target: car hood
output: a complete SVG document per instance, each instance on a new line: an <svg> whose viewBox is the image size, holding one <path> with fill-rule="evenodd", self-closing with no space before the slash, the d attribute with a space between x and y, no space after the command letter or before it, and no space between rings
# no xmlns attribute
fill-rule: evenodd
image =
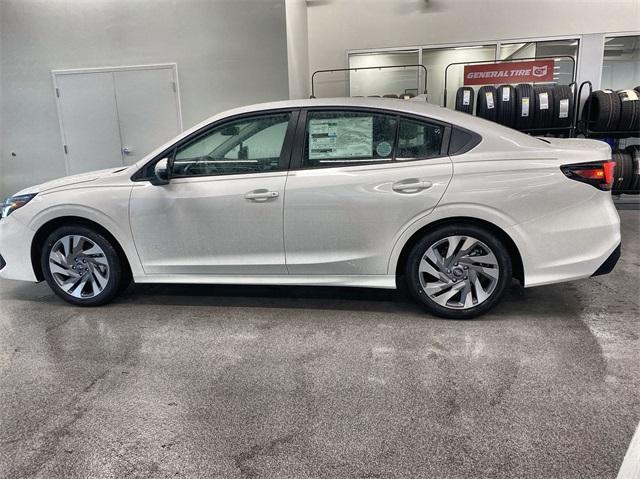
<svg viewBox="0 0 640 479"><path fill-rule="evenodd" d="M127 167L120 167L116 168L113 168L95 171L68 176L49 181L41 184L26 188L17 193L15 195L47 192L53 190L83 183L93 182L99 179L124 170Z"/></svg>

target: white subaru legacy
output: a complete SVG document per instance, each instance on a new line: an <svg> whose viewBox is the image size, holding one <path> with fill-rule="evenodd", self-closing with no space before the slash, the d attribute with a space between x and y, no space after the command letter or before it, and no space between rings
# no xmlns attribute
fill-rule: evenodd
<svg viewBox="0 0 640 479"><path fill-rule="evenodd" d="M339 286L394 288L401 284L431 313L448 318L470 318L490 310L499 300L514 278L529 287L579 279L611 272L620 254L619 218L610 194L614 167L609 146L599 140L536 138L482 119L413 100L339 98L276 102L235 109L215 116L176 137L132 166L71 176L26 189L3 201L0 225L0 276L11 280L46 281L57 295L74 305L93 306L109 302L133 280L138 283L208 283Z"/></svg>

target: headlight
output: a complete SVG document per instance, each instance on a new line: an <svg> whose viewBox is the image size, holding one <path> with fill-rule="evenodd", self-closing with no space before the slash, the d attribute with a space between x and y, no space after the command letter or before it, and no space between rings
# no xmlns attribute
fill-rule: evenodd
<svg viewBox="0 0 640 479"><path fill-rule="evenodd" d="M7 217L14 211L24 206L38 194L36 193L32 194L19 195L7 198L0 204L0 219L3 219Z"/></svg>

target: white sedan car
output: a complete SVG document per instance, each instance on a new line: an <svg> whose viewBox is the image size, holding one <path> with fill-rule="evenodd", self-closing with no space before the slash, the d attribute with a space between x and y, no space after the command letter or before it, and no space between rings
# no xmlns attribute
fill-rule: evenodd
<svg viewBox="0 0 640 479"><path fill-rule="evenodd" d="M29 281L46 280L57 295L74 305L91 306L107 303L133 280L138 283L205 283L344 286L396 288L401 282L430 313L451 318L471 318L494 307L514 277L528 287L579 279L611 271L620 255L619 218L610 194L613 166L608 145L594 140L535 138L475 117L415 101L343 98L277 102L235 109L213 117L166 143L133 166L72 176L26 189L3 202L0 228L0 277Z"/></svg>

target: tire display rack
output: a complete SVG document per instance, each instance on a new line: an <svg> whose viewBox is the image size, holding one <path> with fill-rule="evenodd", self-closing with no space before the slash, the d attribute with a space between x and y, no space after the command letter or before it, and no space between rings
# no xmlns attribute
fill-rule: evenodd
<svg viewBox="0 0 640 479"><path fill-rule="evenodd" d="M448 87L447 83L448 79L449 68L453 66L481 64L489 65L494 64L509 63L529 61L565 59L571 62L572 71L571 76L572 80L568 87L571 88L573 100L573 111L570 112L570 120L569 125L558 127L523 128L518 130L527 133L554 133L563 134L569 137L573 137L575 133L577 119L576 114L576 107L578 94L576 86L576 61L572 56L566 55L559 55L557 56L535 57L487 61L476 61L454 62L447 65L444 74L444 83L443 106L447 108ZM484 86L493 86L497 89L502 86L511 85L507 83L501 84L487 82ZM534 86L539 84L538 83L527 83ZM550 82L538 82L541 84L547 84Z"/></svg>
<svg viewBox="0 0 640 479"><path fill-rule="evenodd" d="M608 143L613 147L613 159L617 162L616 169L618 171L612 191L613 195L629 194L638 195L640 187L640 146L632 145L625 148L619 144L631 138L640 138L640 129L621 130L617 129L607 130L595 129L590 127L592 116L593 101L589 101L594 93L592 82L587 80L581 83L578 89L577 98L579 102L582 98L584 88L588 89L587 99L581 108L576 102L576 133L588 138L599 139ZM623 189L620 180L620 176L631 176L630 189ZM625 166L621 160L625 154L630 155L630 159Z"/></svg>

